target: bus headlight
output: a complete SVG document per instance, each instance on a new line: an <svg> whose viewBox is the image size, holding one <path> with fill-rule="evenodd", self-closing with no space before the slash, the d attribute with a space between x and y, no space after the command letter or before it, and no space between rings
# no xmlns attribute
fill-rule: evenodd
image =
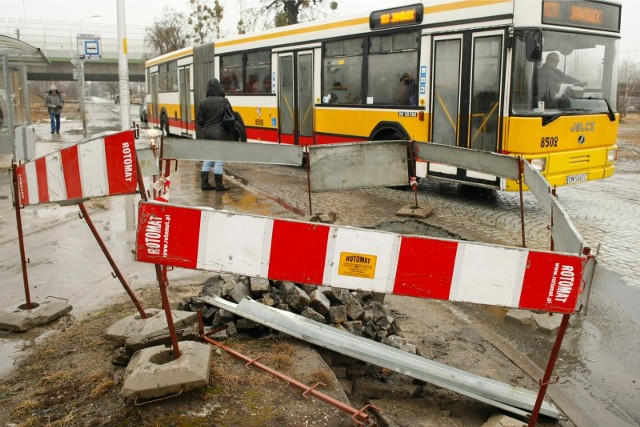
<svg viewBox="0 0 640 427"><path fill-rule="evenodd" d="M536 158L528 160L534 169L540 172L544 171L546 167L546 159L544 158Z"/></svg>
<svg viewBox="0 0 640 427"><path fill-rule="evenodd" d="M612 149L609 149L607 153L607 162L610 163L617 161L618 153L618 149L616 148Z"/></svg>

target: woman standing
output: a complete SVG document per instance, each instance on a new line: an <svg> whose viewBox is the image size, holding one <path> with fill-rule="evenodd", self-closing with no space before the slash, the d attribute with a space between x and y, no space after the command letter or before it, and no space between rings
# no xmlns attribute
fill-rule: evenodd
<svg viewBox="0 0 640 427"><path fill-rule="evenodd" d="M223 119L228 103L224 89L218 80L214 78L209 81L207 86L206 97L200 102L196 116L197 123L203 130L203 138L213 140L232 140L232 130L225 130L223 123ZM201 171L201 190L208 190L225 191L229 189L223 185L223 163L220 161L204 161ZM208 181L208 175L211 167L213 167L215 182L215 187L211 186Z"/></svg>
<svg viewBox="0 0 640 427"><path fill-rule="evenodd" d="M60 117L62 109L64 105L64 100L62 96L57 89L55 85L52 85L45 99L45 105L47 106L50 117L51 129L51 134L59 134L60 130Z"/></svg>

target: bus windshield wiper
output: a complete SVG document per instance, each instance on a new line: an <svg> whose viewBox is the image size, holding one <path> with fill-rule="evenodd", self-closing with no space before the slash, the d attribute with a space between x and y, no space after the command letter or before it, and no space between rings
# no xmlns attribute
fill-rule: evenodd
<svg viewBox="0 0 640 427"><path fill-rule="evenodd" d="M542 119L542 125L545 126L554 121L563 115L567 113L584 111L588 111L583 108L566 108L557 113L547 116L543 116Z"/></svg>

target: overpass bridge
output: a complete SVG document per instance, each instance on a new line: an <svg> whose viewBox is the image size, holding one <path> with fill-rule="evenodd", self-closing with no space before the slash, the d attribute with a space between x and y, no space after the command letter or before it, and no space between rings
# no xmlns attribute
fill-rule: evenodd
<svg viewBox="0 0 640 427"><path fill-rule="evenodd" d="M70 62L78 53L77 35L81 33L99 36L101 40L101 59L85 60L85 81L118 81L118 49L117 24L108 24L95 22L36 20L38 19L22 19L0 18L0 33L20 40L40 49L52 64L45 66L40 65L27 67L28 80L33 81L39 80L52 81L69 81L74 80L73 73L74 67ZM144 43L144 26L127 25L126 31L128 52L127 57L129 65L129 81L134 82L144 82L144 63L146 59L155 56L151 49L146 47Z"/></svg>

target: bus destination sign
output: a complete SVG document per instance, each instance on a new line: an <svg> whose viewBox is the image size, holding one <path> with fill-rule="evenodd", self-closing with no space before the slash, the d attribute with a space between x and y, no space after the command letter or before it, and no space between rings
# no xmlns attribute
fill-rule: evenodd
<svg viewBox="0 0 640 427"><path fill-rule="evenodd" d="M543 23L563 25L586 28L620 32L620 20L621 10L619 5L580 0L552 0L554 1L546 0L543 3Z"/></svg>
<svg viewBox="0 0 640 427"><path fill-rule="evenodd" d="M370 27L372 30L398 27L423 23L423 4L415 4L406 6L372 12L370 16Z"/></svg>

